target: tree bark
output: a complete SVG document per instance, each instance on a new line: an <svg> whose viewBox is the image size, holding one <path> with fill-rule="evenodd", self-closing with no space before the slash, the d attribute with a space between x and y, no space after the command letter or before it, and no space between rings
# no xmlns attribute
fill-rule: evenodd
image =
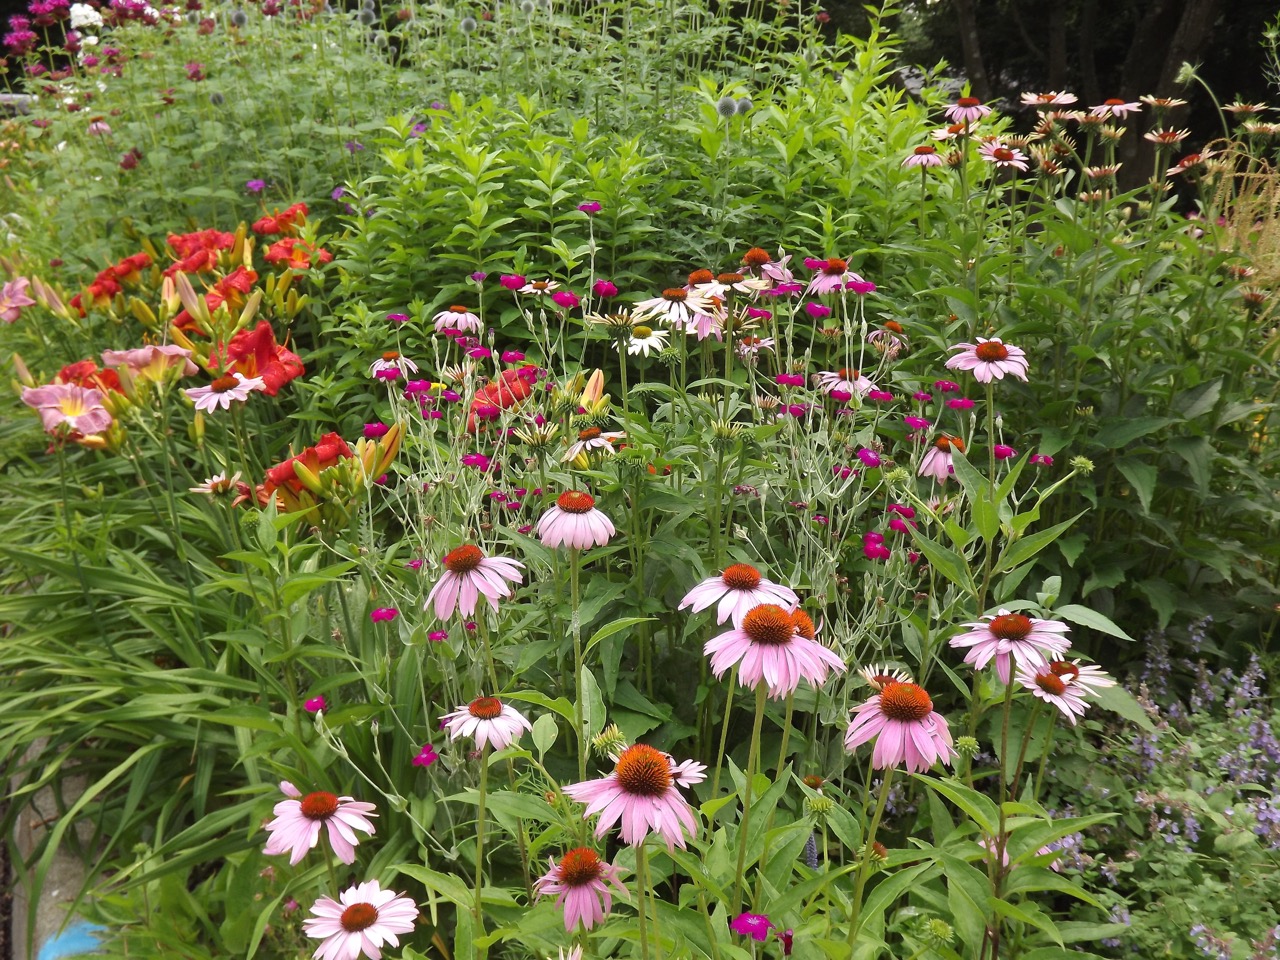
<svg viewBox="0 0 1280 960"><path fill-rule="evenodd" d="M953 0L953 6L957 15L966 75L970 83L972 94L984 101L992 98L992 88L982 56L977 14L974 0Z"/></svg>

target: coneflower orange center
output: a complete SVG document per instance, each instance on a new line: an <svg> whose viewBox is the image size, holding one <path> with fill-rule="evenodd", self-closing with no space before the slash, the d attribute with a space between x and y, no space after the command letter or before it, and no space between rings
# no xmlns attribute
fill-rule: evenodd
<svg viewBox="0 0 1280 960"><path fill-rule="evenodd" d="M229 374L216 379L211 383L210 388L213 392L218 393L226 392L234 388L240 382L233 374Z"/></svg>
<svg viewBox="0 0 1280 960"><path fill-rule="evenodd" d="M599 438L603 431L598 427L589 427L579 432L578 436L580 441L589 441Z"/></svg>
<svg viewBox="0 0 1280 960"><path fill-rule="evenodd" d="M743 275L738 273L729 272L720 274L716 279L723 284L729 285L742 282L744 279Z"/></svg>
<svg viewBox="0 0 1280 960"><path fill-rule="evenodd" d="M817 775L807 775L801 779L804 784L811 789L820 790L825 783L825 779Z"/></svg>
<svg viewBox="0 0 1280 960"><path fill-rule="evenodd" d="M596 852L589 848L575 848L565 853L559 864L559 873L560 881L569 886L582 886L600 878L602 864Z"/></svg>
<svg viewBox="0 0 1280 960"><path fill-rule="evenodd" d="M739 590L752 590L759 586L762 578L760 573L755 567L748 564L733 564L724 570L721 581L729 588Z"/></svg>
<svg viewBox="0 0 1280 960"><path fill-rule="evenodd" d="M992 154L996 160L1006 162L1014 159L1014 152L1010 149L1006 147L999 147L992 151Z"/></svg>
<svg viewBox="0 0 1280 960"><path fill-rule="evenodd" d="M687 291L680 288L670 288L663 291L662 298L668 301L675 302L684 302L687 298Z"/></svg>
<svg viewBox="0 0 1280 960"><path fill-rule="evenodd" d="M895 333L902 333L904 329L900 323L896 321L890 320L884 323L884 328Z"/></svg>
<svg viewBox="0 0 1280 960"><path fill-rule="evenodd" d="M691 272L688 276L688 280L689 284L694 285L708 283L714 279L714 274L708 269L701 269Z"/></svg>
<svg viewBox="0 0 1280 960"><path fill-rule="evenodd" d="M1033 626L1030 619L1020 614L1004 614L994 618L989 625L990 632L1003 640L1023 640L1031 633Z"/></svg>
<svg viewBox="0 0 1280 960"><path fill-rule="evenodd" d="M326 820L331 817L337 812L339 805L338 799L335 795L325 792L313 792L303 797L300 803L300 811L304 817L313 820Z"/></svg>
<svg viewBox="0 0 1280 960"><path fill-rule="evenodd" d="M464 314L469 312L468 308L464 306L458 305L453 305L449 307L449 311L460 314Z"/></svg>
<svg viewBox="0 0 1280 960"><path fill-rule="evenodd" d="M340 918L340 922L344 930L354 933L365 930L372 926L378 919L378 912L376 907L368 903L357 903L349 906L344 910Z"/></svg>
<svg viewBox="0 0 1280 960"><path fill-rule="evenodd" d="M1118 98L1109 98L1104 101L1104 105L1109 106L1115 106L1124 104L1126 102L1122 99Z"/></svg>
<svg viewBox="0 0 1280 960"><path fill-rule="evenodd" d="M962 97L957 100L957 105L963 107L971 107L978 106L982 103L978 98L972 97Z"/></svg>
<svg viewBox="0 0 1280 960"><path fill-rule="evenodd" d="M954 449L964 453L965 445L961 438L947 435L942 435L937 438L935 442L936 449L947 451Z"/></svg>
<svg viewBox="0 0 1280 960"><path fill-rule="evenodd" d="M1065 692L1067 685L1062 678L1051 671L1046 672L1039 672L1035 677L1036 684L1043 690L1054 695L1060 695Z"/></svg>
<svg viewBox="0 0 1280 960"><path fill-rule="evenodd" d="M826 262L822 269L823 274L836 275L843 274L847 269L847 261L839 258L829 258Z"/></svg>
<svg viewBox="0 0 1280 960"><path fill-rule="evenodd" d="M1080 675L1080 671L1077 665L1068 661L1054 661L1049 666L1050 672L1056 676L1061 677L1066 677L1073 680Z"/></svg>
<svg viewBox="0 0 1280 960"><path fill-rule="evenodd" d="M400 354L396 351L387 351L382 354L382 359L385 361L394 361L400 358Z"/></svg>
<svg viewBox="0 0 1280 960"><path fill-rule="evenodd" d="M484 558L481 550L474 545L464 544L447 553L444 558L444 565L449 572L456 573L465 573L475 569Z"/></svg>
<svg viewBox="0 0 1280 960"><path fill-rule="evenodd" d="M927 693L920 687L913 683L894 682L883 688L880 697L881 712L890 719L899 721L912 722L922 720L932 712L932 702Z"/></svg>
<svg viewBox="0 0 1280 960"><path fill-rule="evenodd" d="M936 154L936 148L931 145L921 145L914 148L914 155L929 155Z"/></svg>
<svg viewBox="0 0 1280 960"><path fill-rule="evenodd" d="M615 773L618 784L628 794L650 797L659 797L672 786L670 764L666 756L651 746L637 743L623 751L616 762Z"/></svg>
<svg viewBox="0 0 1280 960"><path fill-rule="evenodd" d="M815 640L816 636L816 627L811 617L804 610L797 610L792 613L792 619L796 632L809 641Z"/></svg>
<svg viewBox="0 0 1280 960"><path fill-rule="evenodd" d="M752 642L773 646L789 643L796 635L796 626L789 612L774 604L762 604L751 609L743 618L742 629Z"/></svg>
<svg viewBox="0 0 1280 960"><path fill-rule="evenodd" d="M557 498L557 505L562 511L575 514L584 514L593 509L595 501L589 494L579 491L566 491Z"/></svg>
<svg viewBox="0 0 1280 960"><path fill-rule="evenodd" d="M841 379L852 381L857 381L860 377L860 370L847 368L842 368L837 371Z"/></svg>
<svg viewBox="0 0 1280 960"><path fill-rule="evenodd" d="M492 720L501 715L502 705L498 699L491 697L481 697L472 701L467 708L472 717L483 720Z"/></svg>
<svg viewBox="0 0 1280 960"><path fill-rule="evenodd" d="M748 266L757 267L762 266L771 262L771 256L763 249L758 247L754 247L749 249L743 257L742 262Z"/></svg>
<svg viewBox="0 0 1280 960"><path fill-rule="evenodd" d="M543 291L547 289L550 284L546 281L536 281L531 284L531 287L536 291Z"/></svg>

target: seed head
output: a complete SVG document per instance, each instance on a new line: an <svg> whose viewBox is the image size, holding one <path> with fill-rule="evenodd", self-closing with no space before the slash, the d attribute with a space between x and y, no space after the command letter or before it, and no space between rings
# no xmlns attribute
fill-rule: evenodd
<svg viewBox="0 0 1280 960"><path fill-rule="evenodd" d="M230 16L231 23L237 28L241 28L247 25L248 17L246 13L242 10L236 9Z"/></svg>
<svg viewBox="0 0 1280 960"><path fill-rule="evenodd" d="M736 99L727 95L719 99L716 105L717 112L722 119L730 119L738 112Z"/></svg>
<svg viewBox="0 0 1280 960"><path fill-rule="evenodd" d="M952 927L945 921L939 918L932 918L924 924L924 938L935 946L942 946L948 944L953 938L954 933Z"/></svg>
<svg viewBox="0 0 1280 960"><path fill-rule="evenodd" d="M358 15L359 22L366 26L372 25L376 20L376 13L371 9L366 7L362 9Z"/></svg>
<svg viewBox="0 0 1280 960"><path fill-rule="evenodd" d="M459 24L459 28L463 34L472 34L477 28L478 24L475 18L469 16L462 19Z"/></svg>
<svg viewBox="0 0 1280 960"><path fill-rule="evenodd" d="M823 819L827 816L835 806L834 802L830 797L824 796L806 796L805 801L805 808L806 814L817 819Z"/></svg>
<svg viewBox="0 0 1280 960"><path fill-rule="evenodd" d="M591 740L591 747L599 758L615 758L629 746L625 736L616 724L609 724Z"/></svg>
<svg viewBox="0 0 1280 960"><path fill-rule="evenodd" d="M961 736L956 739L955 744L955 748L958 753L965 756L972 757L977 754L979 747L977 739L971 736Z"/></svg>

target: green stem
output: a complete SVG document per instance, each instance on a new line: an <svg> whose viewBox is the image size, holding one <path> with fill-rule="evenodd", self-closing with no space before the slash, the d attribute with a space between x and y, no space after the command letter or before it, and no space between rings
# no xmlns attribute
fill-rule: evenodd
<svg viewBox="0 0 1280 960"><path fill-rule="evenodd" d="M743 813L739 833L738 853L734 886L732 915L736 916L739 912L752 805L753 783L758 765L759 744L767 692L767 687L762 681L756 685L756 700L743 797Z"/></svg>
<svg viewBox="0 0 1280 960"><path fill-rule="evenodd" d="M578 761L579 781L585 781L586 763L585 723L583 699L583 658L579 604L580 606L580 550L570 549L571 610L571 630L574 648L575 666L575 686L574 719L578 751Z"/></svg>
<svg viewBox="0 0 1280 960"><path fill-rule="evenodd" d="M481 749L478 811L476 829L476 856L474 890L474 905L473 909L476 935L481 938L484 933L484 926L482 896L483 872L483 856L485 827L488 753L489 749L487 745ZM487 948L477 948L477 957L487 956Z"/></svg>
<svg viewBox="0 0 1280 960"><path fill-rule="evenodd" d="M641 953L642 960L648 960L649 956L648 932L646 914L647 886L647 859L643 840L636 848L636 904L638 915L638 924Z"/></svg>
<svg viewBox="0 0 1280 960"><path fill-rule="evenodd" d="M718 752L716 756L712 784L711 798L715 799L718 795L722 767L727 743L728 727L737 677L737 664L731 670L726 691L726 701Z"/></svg>
<svg viewBox="0 0 1280 960"><path fill-rule="evenodd" d="M890 767L886 770L874 814L864 844L863 855L856 882L850 917L847 944L851 952L855 943L860 924L863 896L866 884L870 874L870 866L873 855L873 847L878 829L884 812L895 768Z"/></svg>

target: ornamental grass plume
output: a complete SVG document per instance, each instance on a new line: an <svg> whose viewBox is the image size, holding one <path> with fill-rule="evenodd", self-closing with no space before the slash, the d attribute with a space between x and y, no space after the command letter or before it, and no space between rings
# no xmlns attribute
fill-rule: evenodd
<svg viewBox="0 0 1280 960"><path fill-rule="evenodd" d="M831 671L842 673L846 666L840 657L803 632L793 613L777 605L767 603L753 607L733 629L708 640L703 651L709 656L713 674L720 679L732 666L738 666L739 683L752 690L762 682L767 683L769 696L778 699L793 694L803 678L816 687L822 686ZM812 621L806 616L808 631L812 631Z"/></svg>
<svg viewBox="0 0 1280 960"><path fill-rule="evenodd" d="M1071 645L1065 634L1071 629L1063 622L1036 619L1001 608L997 614L984 617L982 622L966 623L967 631L952 638L949 644L955 648L969 648L964 660L979 671L994 659L1000 680L1007 685L1010 681L1011 663L1016 662L1020 668L1035 670L1062 656Z"/></svg>
<svg viewBox="0 0 1280 960"><path fill-rule="evenodd" d="M680 602L678 609L690 607L695 614L717 603L717 624L722 624L731 618L735 627L740 627L745 616L753 608L763 604L773 604L790 609L799 605L799 598L790 588L765 579L756 568L748 563L731 564L720 575L708 578L691 589Z"/></svg>
<svg viewBox="0 0 1280 960"><path fill-rule="evenodd" d="M498 611L498 600L510 597L513 592L510 583L521 583L523 564L518 561L497 557L486 557L479 547L472 544L463 544L448 552L443 559L445 570L426 598L424 609L433 609L437 620L448 620L456 611L465 618L474 615L479 597L484 597L494 611Z"/></svg>
<svg viewBox="0 0 1280 960"><path fill-rule="evenodd" d="M303 929L308 937L323 939L313 955L314 960L355 960L362 953L370 960L380 960L382 947L386 944L399 947L398 935L412 933L419 911L414 901L388 890L382 890L377 881L367 881L342 892L337 901L327 897L320 897L311 908L312 917L303 920Z"/></svg>
<svg viewBox="0 0 1280 960"><path fill-rule="evenodd" d="M504 749L519 739L523 732L533 729L527 718L510 706L493 697L481 696L441 718L442 724L454 741L462 737L474 737L476 749L483 750L487 745L496 750Z"/></svg>
<svg viewBox="0 0 1280 960"><path fill-rule="evenodd" d="M846 732L845 747L851 752L861 745L875 739L871 765L877 769L894 768L904 763L908 772L923 772L940 761L948 766L956 754L945 718L933 711L932 701L924 689L913 683L890 682L879 693L854 710L855 715Z"/></svg>
<svg viewBox="0 0 1280 960"><path fill-rule="evenodd" d="M534 890L537 897L554 896L556 905L563 908L565 929L571 932L580 921L586 931L604 920L606 914L612 909L612 891L625 895L626 891L619 879L624 869L602 860L592 848L579 847L567 851L557 863L553 857L548 859L549 871L534 882Z"/></svg>
<svg viewBox="0 0 1280 960"><path fill-rule="evenodd" d="M570 799L586 804L584 819L599 813L595 836L602 837L619 821L623 841L630 845L641 845L651 830L663 838L669 850L686 847L686 835L691 837L696 831L696 820L692 809L676 786L688 787L705 779L705 765L689 760L677 765L671 756L645 744L635 744L622 751L616 758L614 771L605 777L566 786L563 791Z"/></svg>
<svg viewBox="0 0 1280 960"><path fill-rule="evenodd" d="M290 852L290 865L297 865L309 850L316 846L323 829L336 856L346 865L355 861L355 847L359 842L355 830L372 835L376 830L368 818L375 815L375 804L356 801L352 798L319 791L304 795L289 781L281 781L280 789L289 799L278 802L274 808L275 819L266 826L270 836L263 852L269 856Z"/></svg>

